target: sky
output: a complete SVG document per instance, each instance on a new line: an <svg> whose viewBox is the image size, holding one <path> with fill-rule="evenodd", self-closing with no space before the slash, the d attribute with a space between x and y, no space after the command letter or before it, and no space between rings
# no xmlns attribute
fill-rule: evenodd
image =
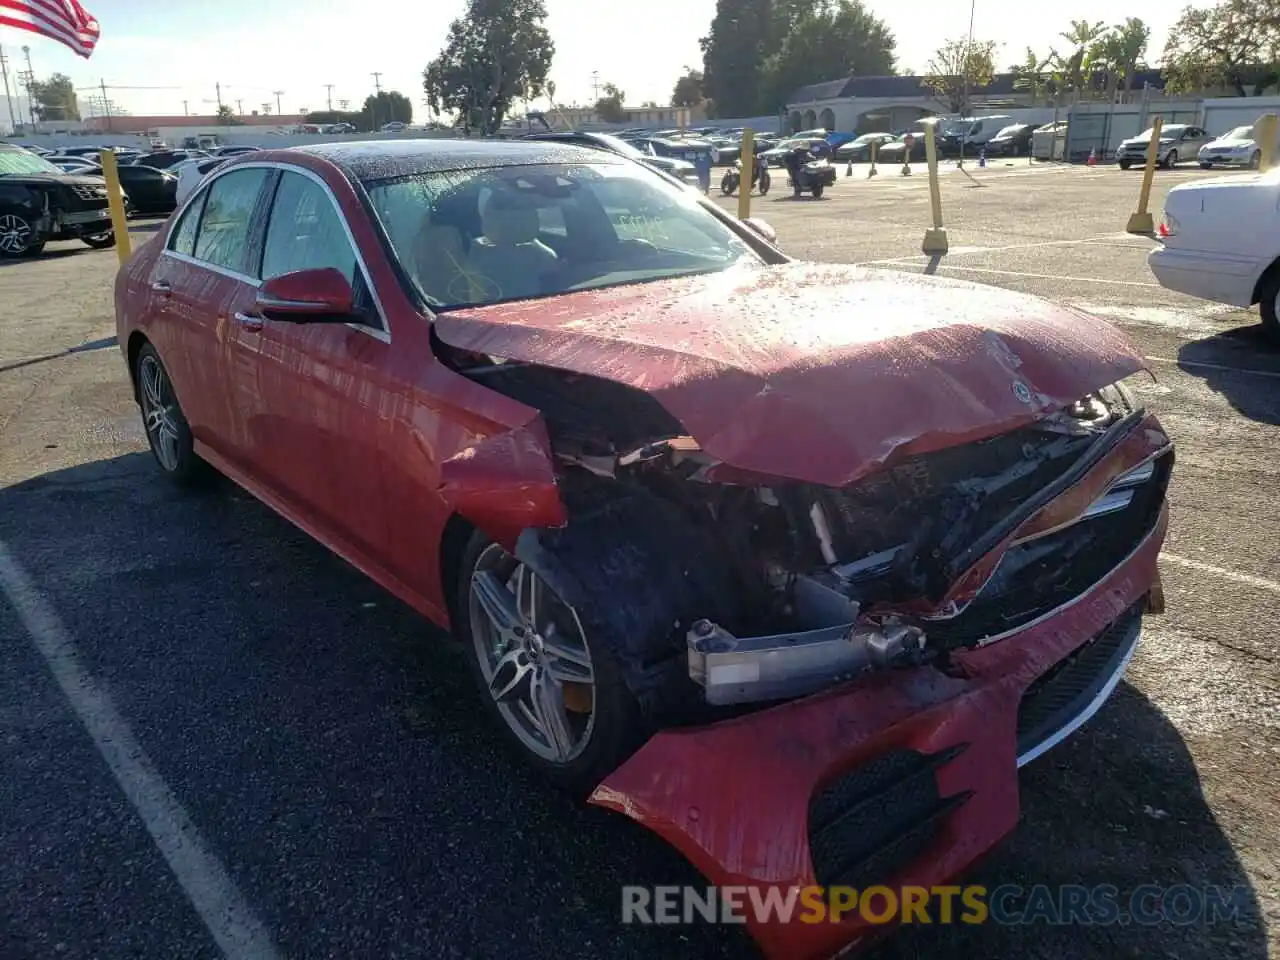
<svg viewBox="0 0 1280 960"><path fill-rule="evenodd" d="M277 99L285 113L326 108L329 83L335 108L345 98L356 108L374 89L376 70L383 89L400 90L414 102L416 119L423 119L421 71L443 45L448 23L462 12L466 0L123 0L81 0L101 24L102 37L91 59L83 60L53 41L0 26L0 44L9 61L12 85L15 63L26 69L20 46L28 45L35 74L67 73L79 89L107 83L109 97L132 114L178 114L214 112L220 83L222 101L249 112ZM590 102L594 79L619 85L631 106L650 99L665 104L684 65L700 66L699 38L707 32L716 0L655 0L603 3L593 0L546 0L556 52L551 74L560 103ZM1148 59L1157 60L1181 3L1168 0L1075 0L1065 7L1025 0L974 0L974 38L997 41L997 67L1022 61L1028 44L1043 54L1073 18L1112 23L1131 15L1144 19L1153 30ZM962 0L864 0L865 5L888 24L896 37L900 72L919 72L945 39L967 35L970 9ZM98 91L83 90L82 100Z"/></svg>

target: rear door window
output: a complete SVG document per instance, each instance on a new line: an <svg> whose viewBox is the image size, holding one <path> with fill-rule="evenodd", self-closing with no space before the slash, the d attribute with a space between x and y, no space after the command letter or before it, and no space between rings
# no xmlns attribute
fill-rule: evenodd
<svg viewBox="0 0 1280 960"><path fill-rule="evenodd" d="M194 256L195 242L201 213L203 210L209 191L202 191L186 208L174 230L169 245L170 250L188 256Z"/></svg>
<svg viewBox="0 0 1280 960"><path fill-rule="evenodd" d="M253 214L262 188L270 172L267 168L255 167L232 171L214 181L209 187L194 252L196 259L239 273L247 273L246 262Z"/></svg>

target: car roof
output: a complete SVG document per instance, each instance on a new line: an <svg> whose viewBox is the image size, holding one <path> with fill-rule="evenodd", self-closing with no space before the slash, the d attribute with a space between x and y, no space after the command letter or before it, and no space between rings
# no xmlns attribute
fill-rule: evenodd
<svg viewBox="0 0 1280 960"><path fill-rule="evenodd" d="M387 179L460 169L526 165L550 163L610 163L610 154L597 148L546 140L478 140L425 138L402 140L376 140L312 145L290 148L334 163L350 177L360 181Z"/></svg>

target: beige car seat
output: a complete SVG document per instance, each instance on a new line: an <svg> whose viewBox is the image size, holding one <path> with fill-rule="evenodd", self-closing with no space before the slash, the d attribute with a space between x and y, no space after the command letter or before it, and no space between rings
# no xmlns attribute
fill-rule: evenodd
<svg viewBox="0 0 1280 960"><path fill-rule="evenodd" d="M499 296L492 299L515 299L544 293L544 276L556 266L557 254L538 239L539 219L536 207L520 198L501 191L494 191L487 199L481 211L482 236L473 242L470 254L471 268L500 291Z"/></svg>

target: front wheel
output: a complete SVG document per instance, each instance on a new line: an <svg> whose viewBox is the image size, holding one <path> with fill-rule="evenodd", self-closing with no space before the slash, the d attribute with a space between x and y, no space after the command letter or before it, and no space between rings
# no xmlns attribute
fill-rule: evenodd
<svg viewBox="0 0 1280 960"><path fill-rule="evenodd" d="M552 782L584 797L623 761L638 744L641 732L638 708L607 645L608 638L591 634L591 612L578 610L555 591L542 573L478 533L464 553L455 630L466 652L483 701L518 754Z"/></svg>
<svg viewBox="0 0 1280 960"><path fill-rule="evenodd" d="M722 179L720 187L724 195L729 196L733 194L737 186L736 179L727 173Z"/></svg>
<svg viewBox="0 0 1280 960"><path fill-rule="evenodd" d="M1178 154L1176 150L1171 150L1165 160L1163 165L1165 169L1174 169L1178 162Z"/></svg>
<svg viewBox="0 0 1280 960"><path fill-rule="evenodd" d="M761 196L765 196L769 191L771 184L771 179L767 171L762 171L760 176L759 187L759 192Z"/></svg>
<svg viewBox="0 0 1280 960"><path fill-rule="evenodd" d="M113 231L108 233L82 237L82 241L91 248L96 249L107 249L115 246L116 241Z"/></svg>
<svg viewBox="0 0 1280 960"><path fill-rule="evenodd" d="M154 347L148 342L142 346L137 357L134 376L137 397L149 446L158 465L169 478L180 485L189 485L206 475L206 465L193 450L193 436L177 398L167 370Z"/></svg>
<svg viewBox="0 0 1280 960"><path fill-rule="evenodd" d="M1261 164L1261 155L1260 151L1255 151L1251 157L1249 167L1255 170L1259 169Z"/></svg>
<svg viewBox="0 0 1280 960"><path fill-rule="evenodd" d="M20 215L11 213L0 215L0 256L13 258L38 254L44 248L44 241L40 239L32 222Z"/></svg>
<svg viewBox="0 0 1280 960"><path fill-rule="evenodd" d="M1207 162L1201 162L1200 167L1207 170L1212 168L1212 164Z"/></svg>
<svg viewBox="0 0 1280 960"><path fill-rule="evenodd" d="M812 187L812 193L813 199L818 200L822 199L825 187L821 184L817 184Z"/></svg>

